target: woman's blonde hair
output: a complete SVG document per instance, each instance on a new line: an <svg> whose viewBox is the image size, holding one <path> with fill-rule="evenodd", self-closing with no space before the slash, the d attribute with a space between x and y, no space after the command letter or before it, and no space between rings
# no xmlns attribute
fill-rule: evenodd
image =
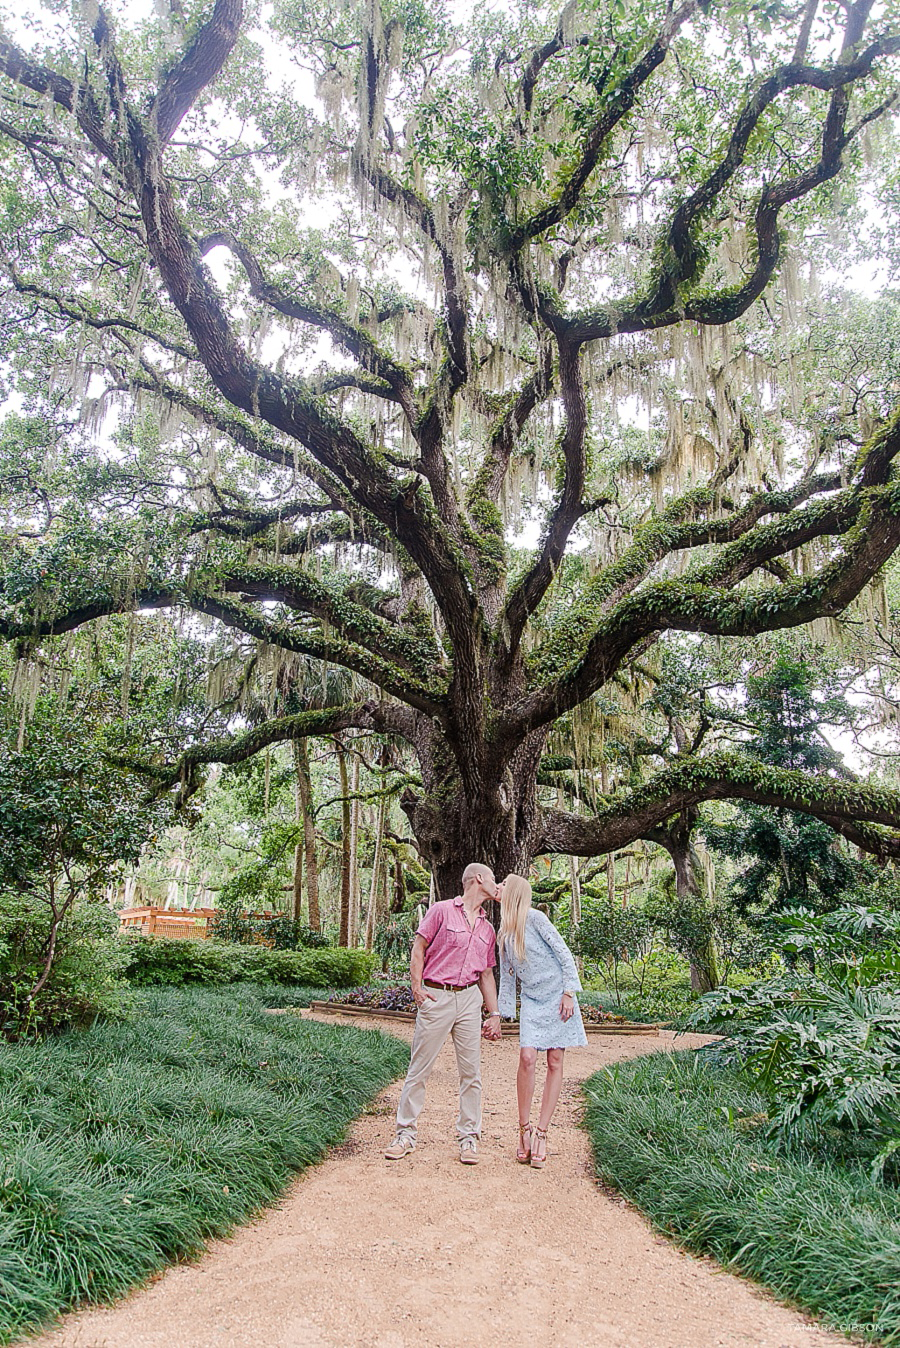
<svg viewBox="0 0 900 1348"><path fill-rule="evenodd" d="M526 920L532 905L532 888L527 878L514 874L509 874L504 882L499 933L499 942L501 953L511 946L519 960L524 960L526 956L525 936Z"/></svg>

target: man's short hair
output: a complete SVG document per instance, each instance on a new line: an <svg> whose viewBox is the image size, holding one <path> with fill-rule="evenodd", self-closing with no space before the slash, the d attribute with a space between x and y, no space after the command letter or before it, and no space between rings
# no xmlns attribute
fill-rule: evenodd
<svg viewBox="0 0 900 1348"><path fill-rule="evenodd" d="M463 870L462 881L464 887L471 880L476 880L481 881L486 875L493 882L495 878L493 871L489 866L478 863L471 863Z"/></svg>

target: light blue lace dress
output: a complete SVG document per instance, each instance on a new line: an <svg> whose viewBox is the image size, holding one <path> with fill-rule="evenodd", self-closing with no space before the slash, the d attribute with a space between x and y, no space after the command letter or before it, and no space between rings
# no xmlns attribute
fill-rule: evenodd
<svg viewBox="0 0 900 1348"><path fill-rule="evenodd" d="M520 1046L541 1049L586 1046L587 1040L580 1011L576 1000L574 1015L565 1022L558 1012L563 991L580 991L581 985L574 959L565 942L551 922L543 913L533 909L527 915L525 936L526 958L520 962L513 949L499 951L501 974L499 996L499 1009L502 1016L515 1017L516 979L520 984Z"/></svg>

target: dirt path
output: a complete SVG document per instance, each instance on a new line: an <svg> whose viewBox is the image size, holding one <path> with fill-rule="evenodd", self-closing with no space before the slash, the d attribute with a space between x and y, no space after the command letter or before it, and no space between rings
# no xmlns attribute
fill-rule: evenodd
<svg viewBox="0 0 900 1348"><path fill-rule="evenodd" d="M681 1254L623 1202L599 1191L592 1177L586 1136L577 1126L577 1083L605 1063L670 1046L671 1034L659 1038L593 1037L587 1048L567 1052L568 1079L551 1136L551 1159L542 1173L514 1164L516 1040L484 1046L485 1109L481 1164L461 1166L453 1140L456 1077L452 1049L445 1047L432 1078L415 1154L401 1163L386 1163L381 1154L390 1137L400 1084L387 1089L339 1149L290 1187L281 1204L191 1265L177 1266L114 1307L71 1314L56 1331L32 1341L32 1348L427 1348L790 1348L846 1347L847 1340L824 1331L711 1262Z"/></svg>

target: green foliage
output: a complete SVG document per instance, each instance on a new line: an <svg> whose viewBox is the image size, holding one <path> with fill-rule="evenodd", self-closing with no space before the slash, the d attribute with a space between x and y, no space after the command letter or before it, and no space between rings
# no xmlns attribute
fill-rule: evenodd
<svg viewBox="0 0 900 1348"><path fill-rule="evenodd" d="M777 946L793 964L805 959L823 980L840 987L875 987L885 983L900 983L900 914L859 903L822 916L800 909L778 916L774 924Z"/></svg>
<svg viewBox="0 0 900 1348"><path fill-rule="evenodd" d="M41 970L46 953L47 931L47 910L30 898L6 894L0 903L0 1033L8 1039L56 1031L70 1024L84 1023L97 1015L121 1015L130 1006L129 990L121 975L128 959L117 936L118 919L104 903L86 903L70 911L60 926L50 978L36 999L29 996Z"/></svg>
<svg viewBox="0 0 900 1348"><path fill-rule="evenodd" d="M585 912L576 932L572 938L575 952L598 963L616 963L649 953L653 938L653 923L643 908L631 907L622 908L609 903L601 903Z"/></svg>
<svg viewBox="0 0 900 1348"><path fill-rule="evenodd" d="M373 974L374 956L362 950L342 948L299 950L273 950L257 945L231 945L212 940L201 941L138 937L126 938L129 960L125 976L136 986L200 984L225 984L242 981L305 985L319 987L351 987L367 981Z"/></svg>
<svg viewBox="0 0 900 1348"><path fill-rule="evenodd" d="M843 896L870 876L872 868L845 854L833 830L824 822L796 812L745 803L724 823L707 822L703 828L708 845L740 866L731 888L731 897L742 912L760 908L783 909L799 904L825 909L837 907ZM765 764L821 776L833 776L843 771L840 757L828 745L823 735L824 727L852 725L857 712L823 680L817 680L812 670L800 660L781 654L764 672L747 678L747 701L742 715L754 729L745 750Z"/></svg>
<svg viewBox="0 0 900 1348"><path fill-rule="evenodd" d="M374 939L374 950L381 959L383 971L394 970L408 966L412 944L418 924L418 912L414 910L409 913L394 915L377 926Z"/></svg>
<svg viewBox="0 0 900 1348"><path fill-rule="evenodd" d="M797 964L794 973L743 989L719 990L704 997L685 1025L700 1021L728 1037L717 1051L735 1063L769 1099L774 1132L786 1146L832 1127L873 1138L881 1148L874 1165L880 1169L895 1152L900 1133L900 923L894 915L855 907L823 917L804 911L783 916L782 948ZM815 972L802 971L804 958L814 965Z"/></svg>
<svg viewBox="0 0 900 1348"><path fill-rule="evenodd" d="M282 901L288 862L301 835L299 826L292 822L267 822L262 829L260 839L260 857L234 872L223 885L220 896L220 903L225 910L234 911L249 907L274 906Z"/></svg>
<svg viewBox="0 0 900 1348"><path fill-rule="evenodd" d="M85 736L82 724L47 709L30 723L24 745L18 748L12 730L0 739L0 884L8 891L49 899L50 890L74 883L80 896L96 896L122 863L134 862L155 821L153 809L137 790L134 778L110 765L99 741Z"/></svg>
<svg viewBox="0 0 900 1348"><path fill-rule="evenodd" d="M649 921L653 922L669 947L691 963L704 967L710 975L716 972L711 966L715 966L716 911L701 893L675 895L674 876L672 886L660 886L648 896L645 912Z"/></svg>
<svg viewBox="0 0 900 1348"><path fill-rule="evenodd" d="M610 1005L636 1019L678 1021L696 1004L697 994L692 988L689 959L711 942L722 972L733 980L746 968L760 969L769 956L771 941L762 942L727 903L705 904L701 899L676 901L671 885L661 885L652 890L644 906L631 905L625 908L610 904L606 897L583 893L583 916L579 927L568 934L573 949L598 969L592 985L608 991L612 999Z"/></svg>
<svg viewBox="0 0 900 1348"><path fill-rule="evenodd" d="M113 916L104 910L103 888L126 863L136 861L142 846L156 826L162 807L148 804L127 774L110 765L99 739L90 739L74 720L41 708L30 724L24 745L19 747L11 731L0 739L0 1033L10 1036L56 1028L96 1012L114 1010L120 999L116 976L121 960L109 940Z"/></svg>
<svg viewBox="0 0 900 1348"><path fill-rule="evenodd" d="M19 1044L0 1057L0 1131L4 1139L0 1201L4 1233L0 1258L0 1343L11 1343L76 1304L118 1298L169 1262L195 1256L210 1237L224 1234L279 1196L292 1173L315 1162L377 1091L406 1068L408 1048L391 1037L262 1014L270 999L266 988L225 989L155 990L140 994L140 1015L125 1023L104 1023L36 1044Z"/></svg>
<svg viewBox="0 0 900 1348"><path fill-rule="evenodd" d="M208 922L208 933L210 937L226 943L263 945L279 950L292 950L299 948L328 948L329 942L325 935L283 913L263 915L244 912L231 907L220 912Z"/></svg>
<svg viewBox="0 0 900 1348"><path fill-rule="evenodd" d="M838 1165L831 1157L778 1151L765 1134L766 1100L739 1076L694 1054L659 1054L606 1068L586 1082L586 1120L598 1175L615 1186L681 1245L714 1257L729 1268L757 1279L778 1296L820 1315L845 1332L884 1344L900 1343L900 1198L895 1189L873 1184L867 1165L851 1161Z"/></svg>

